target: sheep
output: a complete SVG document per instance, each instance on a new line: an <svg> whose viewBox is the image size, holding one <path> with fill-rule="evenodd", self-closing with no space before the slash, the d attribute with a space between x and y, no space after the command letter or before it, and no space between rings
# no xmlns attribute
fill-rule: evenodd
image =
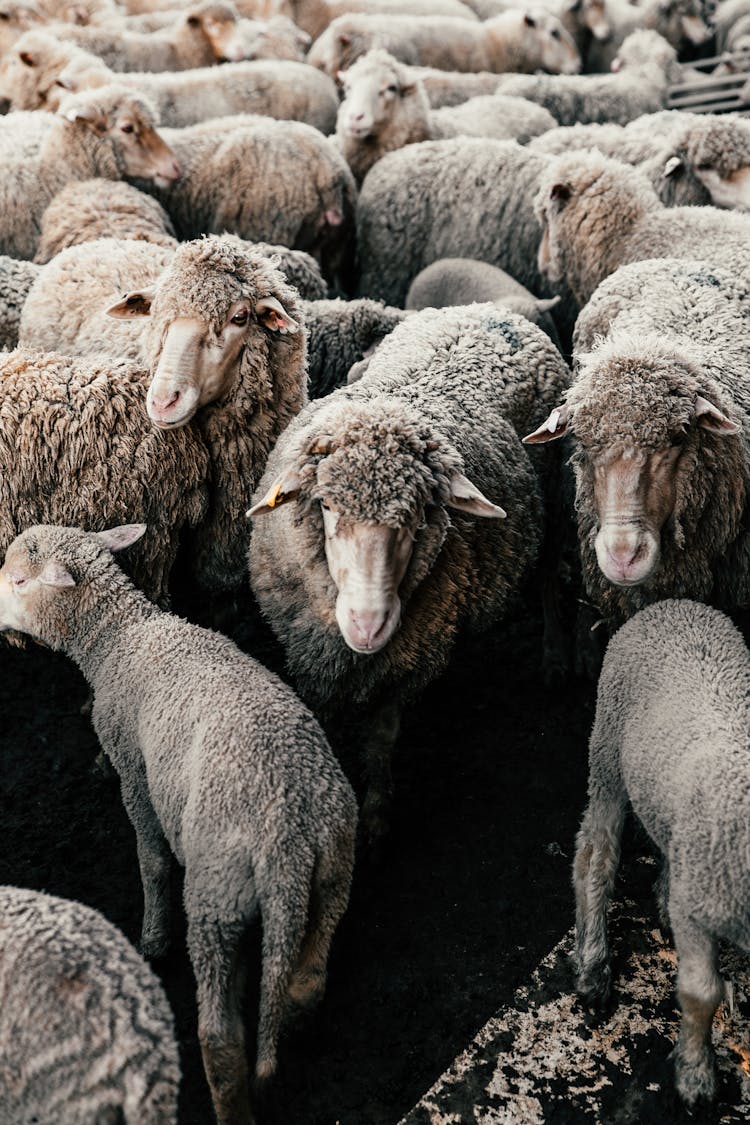
<svg viewBox="0 0 750 1125"><path fill-rule="evenodd" d="M531 204L547 159L519 146L516 142L474 138L425 142L388 154L372 168L363 185L358 205L358 243L361 266L359 295L384 300L388 305L403 306L411 280L426 266L443 257L477 258L502 268L533 293L549 296L556 294L537 270L535 253L542 233ZM556 322L570 329L576 311L567 289L557 287L566 300L556 311ZM457 201L463 199L463 208L457 209Z"/></svg>
<svg viewBox="0 0 750 1125"><path fill-rule="evenodd" d="M122 75L123 85L141 90L153 101L164 126L181 127L232 114L259 114L283 120L303 121L325 133L333 133L338 107L338 94L334 82L319 70L299 62L262 60L236 63L230 67L204 68L175 73ZM57 80L60 86L72 91L96 87L112 81L113 73L98 60L83 51L60 71Z"/></svg>
<svg viewBox="0 0 750 1125"><path fill-rule="evenodd" d="M32 28L38 26L42 22L43 18L37 8L33 5L13 0L3 0L0 10L0 58L10 49L19 37Z"/></svg>
<svg viewBox="0 0 750 1125"><path fill-rule="evenodd" d="M699 258L730 268L741 278L750 282L750 215L704 207L664 208L645 176L636 168L609 159L593 149L555 158L543 173L534 205L543 232L538 255L539 270L553 282L564 280L582 307L600 283L620 265L660 256Z"/></svg>
<svg viewBox="0 0 750 1125"><path fill-rule="evenodd" d="M610 27L608 19L608 5L606 0L543 0L542 6L560 19L566 29L575 40L579 50L583 56L592 36L598 39L606 38L610 33ZM470 0L470 6L481 20L486 20L519 5L513 0Z"/></svg>
<svg viewBox="0 0 750 1125"><path fill-rule="evenodd" d="M522 99L509 99L497 94L474 98L457 107L431 111L423 84L409 76L408 69L385 51L376 49L359 58L342 76L344 97L338 112L336 131L337 142L359 184L369 170L384 154L414 142L464 135L491 136L500 139L518 139L521 143L554 127L556 122L547 111Z"/></svg>
<svg viewBox="0 0 750 1125"><path fill-rule="evenodd" d="M169 941L168 884L172 851L185 870L183 897L188 926L187 944L197 984L198 1034L218 1125L251 1125L243 1014L246 929L259 914L264 928L256 1077L267 1081L275 1071L278 1036L287 1008L311 1006L323 995L330 942L349 901L357 817L355 798L316 721L285 684L224 637L160 610L132 585L111 554L137 541L147 531L144 524L121 526L97 533L47 525L30 527L10 545L0 575L0 628L18 630L73 658L94 692L92 721L102 747L120 777L123 802L135 832L145 902L141 946L146 957L163 956Z"/></svg>
<svg viewBox="0 0 750 1125"><path fill-rule="evenodd" d="M497 90L501 75L489 72L470 73L444 70L427 67L405 67L409 77L413 80L420 79L424 87L430 106L434 109L459 105L473 97L492 94Z"/></svg>
<svg viewBox="0 0 750 1125"><path fill-rule="evenodd" d="M7 104L8 110L32 110L43 109L54 112L58 109L65 90L58 80L62 70L73 61L93 59L95 65L103 67L100 61L71 43L61 41L48 30L32 30L19 37L13 47L4 54L0 63L0 99ZM107 70L100 84L104 85L118 82L118 76Z"/></svg>
<svg viewBox="0 0 750 1125"><path fill-rule="evenodd" d="M39 273L39 267L32 263L5 256L0 256L0 349L12 349L17 345L21 314L28 294Z"/></svg>
<svg viewBox="0 0 750 1125"><path fill-rule="evenodd" d="M538 7L528 11L517 9L483 23L449 17L423 17L356 14L337 18L315 42L308 55L308 62L333 75L349 66L370 49L376 47L384 48L403 62L455 71L531 72L540 67L556 72L575 74L580 70L580 57L573 41L557 19Z"/></svg>
<svg viewBox="0 0 750 1125"><path fill-rule="evenodd" d="M335 18L354 12L387 15L443 16L463 18L474 21L478 18L469 5L459 0L300 0L296 0L294 18L296 23L314 39L318 38Z"/></svg>
<svg viewBox="0 0 750 1125"><path fill-rule="evenodd" d="M247 19L240 20L237 27L238 37L243 49L242 58L250 60L287 60L302 63L311 44L311 37L285 16L275 16L267 20Z"/></svg>
<svg viewBox="0 0 750 1125"><path fill-rule="evenodd" d="M345 383L353 366L367 361L379 344L407 314L402 310L388 307L368 299L349 301L336 299L305 302L303 306L308 334L308 396L312 399L322 397Z"/></svg>
<svg viewBox="0 0 750 1125"><path fill-rule="evenodd" d="M305 403L305 341L298 298L271 262L228 236L179 246L154 291L127 293L112 310L116 316L151 316L148 366L101 356L73 358L22 349L0 358L3 427L0 433L1 504L0 554L22 527L36 520L66 521L98 530L117 517L148 518L156 531L149 538L150 557L134 559L133 577L153 600L168 604L171 573L180 541L184 542L192 587L218 598L241 589L246 581L246 537L240 517L277 436ZM149 244L131 243L136 254Z"/></svg>
<svg viewBox="0 0 750 1125"><path fill-rule="evenodd" d="M444 669L459 629L483 627L503 617L527 567L534 562L543 530L540 487L534 465L522 455L518 435L539 404L568 383L567 367L546 336L523 319L489 304L469 308L425 311L408 316L377 348L364 378L308 405L279 438L248 514L255 519L249 554L251 584L263 614L284 646L288 666L304 699L327 717L356 713L363 725L362 744L367 790L361 814L365 835L375 842L386 827L391 749L397 734L401 707Z"/></svg>
<svg viewBox="0 0 750 1125"><path fill-rule="evenodd" d="M567 76L547 75L505 75L498 83L497 91L510 96L525 97L543 106L563 125L593 122L612 122L624 124L643 114L652 113L665 107L670 82L678 81L676 50L654 31L639 31L630 35L621 48L618 57L620 65L616 74Z"/></svg>
<svg viewBox="0 0 750 1125"><path fill-rule="evenodd" d="M744 40L750 32L750 10L746 0L720 0L713 12L712 17L716 38L717 53L739 49L739 41Z"/></svg>
<svg viewBox="0 0 750 1125"><path fill-rule="evenodd" d="M112 179L139 176L166 184L179 177L180 169L171 150L154 128L154 118L148 103L138 96L117 86L109 87L68 98L55 116L37 156L4 161L1 166L0 185L0 251L16 257L31 258L35 254L41 216L54 195L68 183L97 176Z"/></svg>
<svg viewBox="0 0 750 1125"><path fill-rule="evenodd" d="M129 1125L176 1125L180 1069L172 1014L160 980L114 925L97 912L80 903L21 888L2 885L0 894L0 1038L3 1048L3 1067L0 1076L0 1118L7 1123L64 1121L68 1125L83 1125L87 1122L117 1120Z"/></svg>
<svg viewBox="0 0 750 1125"><path fill-rule="evenodd" d="M45 140L49 137L53 124L52 118L46 115L32 112L23 112L0 117L0 156L6 161L32 160L37 157Z"/></svg>
<svg viewBox="0 0 750 1125"><path fill-rule="evenodd" d="M434 262L416 276L410 285L405 304L406 309L417 310L429 307L440 308L493 301L524 317L542 329L559 349L560 343L554 323L548 312L559 303L559 297L542 300L537 298L505 272L485 262L458 258L445 258Z"/></svg>
<svg viewBox="0 0 750 1125"><path fill-rule="evenodd" d="M193 238L204 233L232 232L252 241L267 241L310 252L317 260L326 279L346 291L351 283L349 278L356 189L348 166L336 147L310 125L255 116L220 119L182 129L163 129L162 135L178 156L182 173L179 185L156 193L166 208L181 239Z"/></svg>
<svg viewBox="0 0 750 1125"><path fill-rule="evenodd" d="M702 0L646 0L636 6L625 0L606 0L605 16L609 31L605 38L593 38L588 47L586 58L586 69L591 72L608 72L616 58L622 45L629 35L640 29L648 29L656 31L677 50L687 44L699 46L711 38L712 31L705 21Z"/></svg>
<svg viewBox="0 0 750 1125"><path fill-rule="evenodd" d="M589 745L589 798L577 839L573 873L576 898L576 945L579 992L587 1006L601 1007L609 995L611 975L606 916L618 866L620 838L628 802L663 857L664 868L659 887L662 919L671 928L677 957L677 993L682 1015L679 1036L673 1055L677 1092L690 1110L714 1099L716 1091L715 1058L711 1040L712 1020L726 990L717 970L717 942L727 939L749 953L747 856L749 848L747 795L750 676L750 654L739 631L723 613L689 600L667 600L641 611L621 628L609 644L598 688L596 715Z"/></svg>
<svg viewBox="0 0 750 1125"><path fill-rule="evenodd" d="M174 25L160 32L140 33L102 27L78 27L71 25L59 25L55 30L56 35L81 47L100 57L114 71L175 71L214 65L223 59L238 61L245 57L243 43L237 28L237 12L228 0L200 0L196 4L177 16Z"/></svg>
<svg viewBox="0 0 750 1125"><path fill-rule="evenodd" d="M531 443L546 442L570 433L573 440L579 542L586 593L606 621L615 626L651 602L668 597L688 597L729 609L745 606L750 598L745 517L750 476L750 389L747 378L750 312L750 290L730 272L701 261L665 258L625 265L603 283L579 317L575 341L578 374L566 398L526 440Z"/></svg>

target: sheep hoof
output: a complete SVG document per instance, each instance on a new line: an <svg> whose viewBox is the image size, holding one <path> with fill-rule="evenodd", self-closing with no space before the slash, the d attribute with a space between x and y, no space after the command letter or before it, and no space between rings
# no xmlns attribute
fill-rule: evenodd
<svg viewBox="0 0 750 1125"><path fill-rule="evenodd" d="M163 959L166 955L169 948L169 936L165 934L149 936L142 936L137 946L139 952L143 958L149 961Z"/></svg>
<svg viewBox="0 0 750 1125"><path fill-rule="evenodd" d="M675 1070L675 1085L682 1104L692 1118L702 1118L709 1113L715 1102L717 1085L715 1068L712 1055L708 1053L697 1063L687 1064L676 1050L673 1055Z"/></svg>
<svg viewBox="0 0 750 1125"><path fill-rule="evenodd" d="M603 1020L610 1014L612 1006L611 971L609 964L605 964L581 973L578 978L577 991L580 1002L588 1014L595 1021Z"/></svg>

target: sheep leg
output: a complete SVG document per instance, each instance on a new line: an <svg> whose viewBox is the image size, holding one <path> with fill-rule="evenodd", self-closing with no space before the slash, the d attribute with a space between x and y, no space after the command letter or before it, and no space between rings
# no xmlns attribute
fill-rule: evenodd
<svg viewBox="0 0 750 1125"><path fill-rule="evenodd" d="M661 868L654 885L654 889L657 905L659 920L662 929L668 934L671 928L669 913L669 896L670 878L669 863L666 857L664 857L661 864Z"/></svg>
<svg viewBox="0 0 750 1125"><path fill-rule="evenodd" d="M139 947L141 954L148 959L164 956L169 946L170 928L170 886L171 852L163 834L160 823L153 809L144 779L137 778L129 781L121 780L121 792L123 803L136 833L137 852L144 897L144 910L141 936Z"/></svg>
<svg viewBox="0 0 750 1125"><path fill-rule="evenodd" d="M360 832L367 845L371 847L381 841L389 829L393 788L391 768L392 752L400 730L401 708L397 702L389 701L372 713L370 721L366 724L362 747L366 790L360 816Z"/></svg>
<svg viewBox="0 0 750 1125"><path fill-rule="evenodd" d="M198 1034L204 1066L218 1125L253 1125L254 1118L251 1111L242 1005L244 994L245 967L241 948L246 928L245 920L220 921L204 903L200 913L191 911L189 903L190 895L186 888L186 909L188 913L188 949L197 982Z"/></svg>
<svg viewBox="0 0 750 1125"><path fill-rule="evenodd" d="M277 1062L277 1048L282 1023L286 1012L289 989L294 968L298 964L307 921L307 912L311 891L311 882L300 881L285 885L274 884L271 895L264 896L261 907L263 920L262 967L256 1069L256 1080L264 1083L275 1073Z"/></svg>
<svg viewBox="0 0 750 1125"><path fill-rule="evenodd" d="M345 847L330 847L319 859L311 890L308 924L300 955L290 980L288 994L290 1001L300 1008L311 1008L321 1000L325 989L328 958L333 935L347 907L354 859L354 834L345 843Z"/></svg>
<svg viewBox="0 0 750 1125"><path fill-rule="evenodd" d="M700 1102L712 1102L716 1093L716 1080L714 1054L711 1042L712 1021L724 994L723 983L717 969L717 952L715 939L690 918L688 910L676 905L673 894L670 898L669 910L678 961L677 992L682 1015L679 1037L674 1052L675 1078L678 1094L690 1109Z"/></svg>
<svg viewBox="0 0 750 1125"><path fill-rule="evenodd" d="M605 791L592 793L577 838L573 869L576 904L576 955L578 971L577 990L585 1005L595 1010L604 1009L610 993L611 979L607 923L607 906L612 895L619 861L619 844L625 812L624 791Z"/></svg>

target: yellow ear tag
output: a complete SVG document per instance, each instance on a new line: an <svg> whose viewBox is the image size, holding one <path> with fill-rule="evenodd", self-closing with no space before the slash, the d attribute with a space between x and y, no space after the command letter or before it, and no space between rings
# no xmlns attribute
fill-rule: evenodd
<svg viewBox="0 0 750 1125"><path fill-rule="evenodd" d="M279 504L283 503L284 495L282 491L282 487L281 482L278 482L270 494L267 501L267 506L271 509L275 508Z"/></svg>

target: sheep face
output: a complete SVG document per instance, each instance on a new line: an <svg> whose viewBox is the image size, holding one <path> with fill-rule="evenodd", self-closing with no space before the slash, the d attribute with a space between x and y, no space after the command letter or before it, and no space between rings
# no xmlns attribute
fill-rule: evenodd
<svg viewBox="0 0 750 1125"><path fill-rule="evenodd" d="M30 4L16 3L11 0L5 0L0 6L0 56L4 56L24 32L45 22L40 13Z"/></svg>
<svg viewBox="0 0 750 1125"><path fill-rule="evenodd" d="M419 420L409 416L409 411L386 405L358 407L348 404L345 425L330 417L330 430L311 439L307 433L303 467L280 478L247 514L253 516L268 514L289 500L297 500L321 526L327 568L335 590L335 619L345 643L358 654L371 655L383 649L396 632L401 621L405 579L414 587L415 572L422 576L430 570L444 535L431 535L435 525L435 513L445 505L471 515L503 519L505 511L490 502L457 466L458 456L441 442L426 438Z"/></svg>
<svg viewBox="0 0 750 1125"><path fill-rule="evenodd" d="M62 99L66 94L93 89L110 84L113 77L112 73L102 61L92 56L81 55L71 59L61 70L47 95L48 109L53 110L59 106Z"/></svg>
<svg viewBox="0 0 750 1125"><path fill-rule="evenodd" d="M238 25L237 14L233 7L227 4L209 2L198 7L186 14L184 18L185 25L191 34L205 37L216 60L241 61L246 57L244 44Z"/></svg>
<svg viewBox="0 0 750 1125"><path fill-rule="evenodd" d="M254 19L242 19L237 27L242 41L244 56L247 60L275 59L304 62L305 54L311 42L310 37L290 20L281 15L268 20Z"/></svg>
<svg viewBox="0 0 750 1125"><path fill-rule="evenodd" d="M577 508L588 508L593 518L591 534L598 565L607 580L620 587L646 584L655 576L664 547L663 536L668 528L679 544L685 480L695 471L701 456L701 432L724 438L737 433L740 427L699 392L691 397L673 376L683 366L658 353L660 344L656 342L657 355L651 359L609 355L609 345L604 345L589 356L581 357L582 377L570 392L568 404L557 408L537 430L523 439L527 443L547 442L570 432L576 439ZM696 385L695 373L688 365L687 387Z"/></svg>
<svg viewBox="0 0 750 1125"><path fill-rule="evenodd" d="M582 26L589 29L596 40L602 41L607 40L613 31L607 12L605 0L581 0L580 4L571 5L570 10L575 10L579 12L579 18Z"/></svg>
<svg viewBox="0 0 750 1125"><path fill-rule="evenodd" d="M44 32L34 31L20 36L14 46L3 57L0 66L0 97L7 99L10 110L33 110L40 109L53 110L57 108L62 90L55 84L58 73L76 53L75 48L60 42Z"/></svg>
<svg viewBox="0 0 750 1125"><path fill-rule="evenodd" d="M409 81L403 68L399 67L395 59L383 52L378 51L368 53L346 72L340 72L337 77L344 87L344 97L337 118L337 132L359 139L375 136L397 115L405 98L412 98L416 89L415 83Z"/></svg>
<svg viewBox="0 0 750 1125"><path fill-rule="evenodd" d="M713 204L720 207L750 210L750 128L747 122L741 119L725 120L715 118L710 122L700 122L690 128L682 144L677 147L676 156L700 181L709 193Z"/></svg>
<svg viewBox="0 0 750 1125"><path fill-rule="evenodd" d="M573 39L556 17L541 9L519 13L522 23L522 40L530 57L539 59L542 68L550 73L571 75L579 73L581 66L581 58Z"/></svg>

